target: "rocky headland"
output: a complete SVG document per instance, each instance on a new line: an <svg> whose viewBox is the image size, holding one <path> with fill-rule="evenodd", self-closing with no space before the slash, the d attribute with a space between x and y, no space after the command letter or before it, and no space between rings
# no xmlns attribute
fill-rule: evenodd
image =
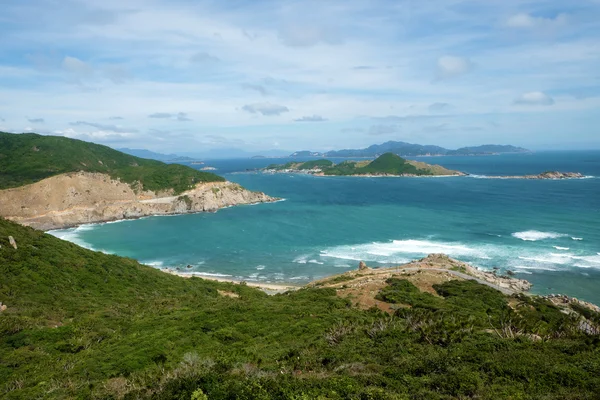
<svg viewBox="0 0 600 400"><path fill-rule="evenodd" d="M0 190L0 216L30 227L42 230L60 229L88 223L95 223L157 215L169 215L202 212L213 212L221 208L238 205L271 202L279 200L260 192L249 191L234 183L228 182L217 182L199 183L192 189L175 196L171 190L159 192L143 190L139 187L113 179L108 174L84 172L77 172L57 175L32 184L10 189Z"/></svg>
<svg viewBox="0 0 600 400"><path fill-rule="evenodd" d="M495 179L518 179L541 180L552 180L575 179L580 179L585 177L584 175L578 172L567 172L551 171L547 171L542 173L534 175L527 175L505 176L488 176L488 178Z"/></svg>

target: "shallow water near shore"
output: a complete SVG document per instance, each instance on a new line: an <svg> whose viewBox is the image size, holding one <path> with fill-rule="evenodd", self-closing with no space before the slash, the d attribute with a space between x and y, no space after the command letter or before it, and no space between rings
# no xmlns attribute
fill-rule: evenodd
<svg viewBox="0 0 600 400"><path fill-rule="evenodd" d="M250 189L285 198L284 202L227 208L219 212L165 217L154 217L54 231L55 235L90 248L134 258L157 267L170 267L202 274L249 281L299 284L356 268L361 259L373 267L397 265L433 253L442 253L486 269L497 267L502 271L509 270L532 282L536 293L563 293L600 304L600 151L500 155L476 157L420 157L416 159L473 174L467 177L421 178L385 178L317 177L305 175L267 174L245 171L275 163L286 163L288 159L207 160L206 164L218 168L215 172ZM549 170L580 172L590 178L558 181L485 179L486 176L537 174Z"/></svg>

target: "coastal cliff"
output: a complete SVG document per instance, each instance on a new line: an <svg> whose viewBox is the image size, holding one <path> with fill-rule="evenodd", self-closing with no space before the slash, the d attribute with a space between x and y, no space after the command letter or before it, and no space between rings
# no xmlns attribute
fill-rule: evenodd
<svg viewBox="0 0 600 400"><path fill-rule="evenodd" d="M0 191L0 216L37 229L46 230L65 228L87 223L94 223L136 218L154 215L168 215L201 212L213 212L221 208L237 205L270 202L278 200L261 192L253 192L245 189L237 184L229 182L211 182L199 183L192 189L174 196L173 190L157 191L144 190L138 185L131 185L101 173L78 172L57 175L29 185Z"/></svg>

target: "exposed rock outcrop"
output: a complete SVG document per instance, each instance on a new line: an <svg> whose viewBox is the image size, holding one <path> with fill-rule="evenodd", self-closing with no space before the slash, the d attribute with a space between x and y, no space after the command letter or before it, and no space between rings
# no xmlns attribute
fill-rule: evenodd
<svg viewBox="0 0 600 400"><path fill-rule="evenodd" d="M237 205L270 202L278 200L260 192L249 191L234 183L226 182L200 183L193 189L176 196L168 192L158 193L140 190L107 175L98 173L79 172L55 176L30 185L0 191L0 216L37 229L46 230L65 228L87 223L93 223L136 218L153 215L165 215L202 212L206 211L213 212L221 208Z"/></svg>
<svg viewBox="0 0 600 400"><path fill-rule="evenodd" d="M416 266L423 268L444 268L465 274L485 281L501 288L508 289L515 292L526 292L533 286L529 281L508 276L499 275L493 272L484 271L476 268L468 264L451 258L444 254L431 254L424 258L405 265L405 267Z"/></svg>
<svg viewBox="0 0 600 400"><path fill-rule="evenodd" d="M9 243L15 250L18 249L17 243L16 242L14 238L12 237L14 236L9 236L8 239L9 239Z"/></svg>
<svg viewBox="0 0 600 400"><path fill-rule="evenodd" d="M365 261L360 261L359 264L358 269L359 271L363 271L368 269L368 266L363 262Z"/></svg>
<svg viewBox="0 0 600 400"><path fill-rule="evenodd" d="M565 172L551 171L547 171L540 174L534 175L527 175L505 176L488 176L488 178L497 179L526 179L533 180L531 179L544 180L551 180L574 179L578 179L586 177L582 174L577 172Z"/></svg>

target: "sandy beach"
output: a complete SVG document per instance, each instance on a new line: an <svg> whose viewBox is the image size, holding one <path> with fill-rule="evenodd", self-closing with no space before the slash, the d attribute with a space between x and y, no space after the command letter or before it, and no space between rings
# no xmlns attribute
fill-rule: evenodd
<svg viewBox="0 0 600 400"><path fill-rule="evenodd" d="M236 284L245 284L250 287L258 288L269 294L281 293L292 290L297 290L304 286L285 284L277 284L257 282L251 282L235 280L221 277L207 276L192 272L186 273L167 268L163 268L161 271L174 275L186 278L198 277L203 279Z"/></svg>

